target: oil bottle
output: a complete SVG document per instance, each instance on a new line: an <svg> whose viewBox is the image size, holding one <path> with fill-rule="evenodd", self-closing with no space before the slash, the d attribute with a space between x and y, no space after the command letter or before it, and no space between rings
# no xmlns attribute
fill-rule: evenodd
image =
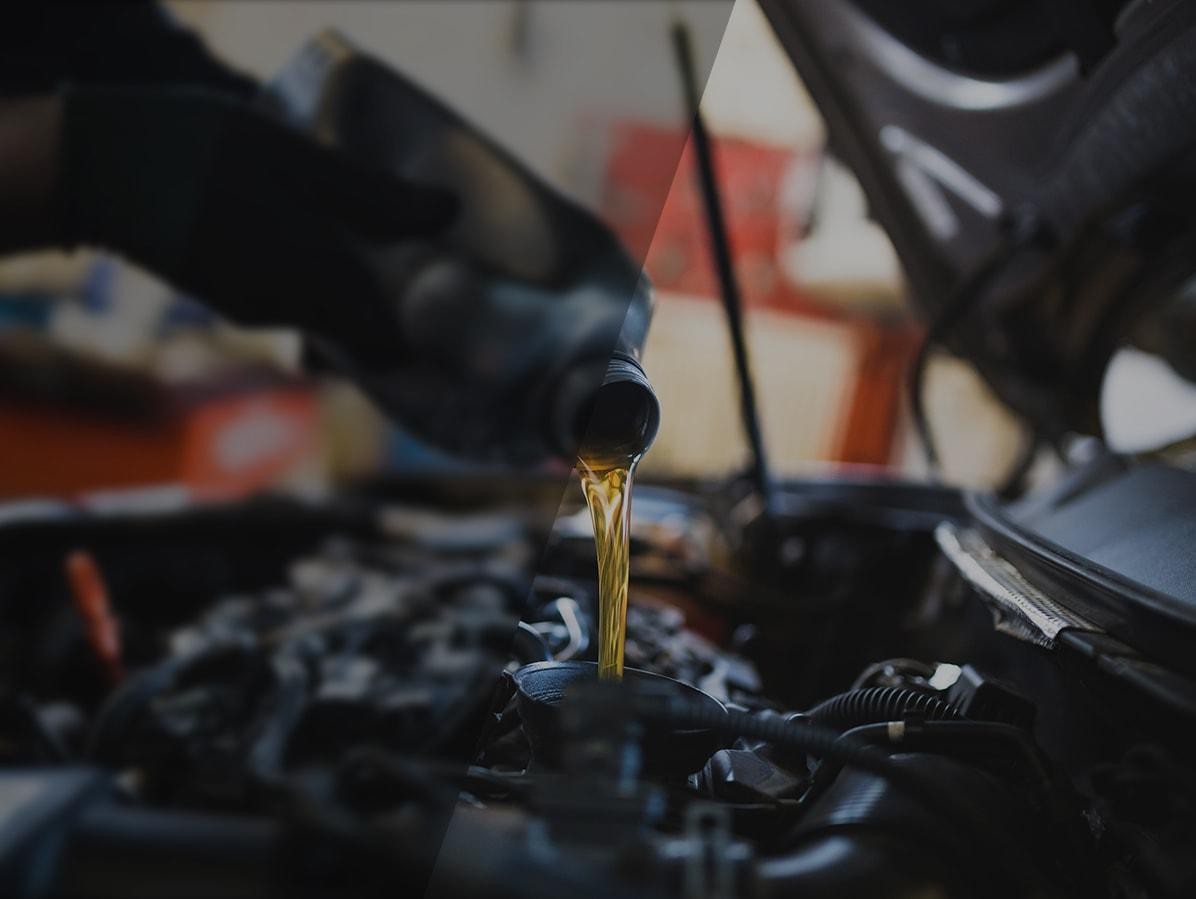
<svg viewBox="0 0 1196 899"><path fill-rule="evenodd" d="M531 468L552 459L572 464L599 391L635 392L637 383L647 384L634 359L645 338L652 305L649 283L613 232L582 207L553 188L483 132L384 61L359 50L344 36L331 31L315 36L268 86L260 102L280 119L367 166L452 193L460 205L454 223L444 233L382 245L363 244L360 250L387 294L405 353L392 365L365 366L343 347L312 345L322 359L352 377L386 411L429 442L456 455L493 464Z"/></svg>

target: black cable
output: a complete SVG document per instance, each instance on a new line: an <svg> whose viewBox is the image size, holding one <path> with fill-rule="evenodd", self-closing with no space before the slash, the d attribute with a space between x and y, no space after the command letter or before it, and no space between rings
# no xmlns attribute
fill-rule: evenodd
<svg viewBox="0 0 1196 899"><path fill-rule="evenodd" d="M1010 835L993 826L982 809L975 809L962 802L933 779L894 761L888 751L855 734L845 735L803 719L791 721L776 715L765 715L694 705L685 701L661 696L632 697L635 712L642 719L679 730L708 728L729 738L742 737L787 746L824 759L829 759L879 776L924 804L930 810L957 824L972 838L977 859L992 864L991 879L986 881L996 893L1007 865L1017 866L1029 857L1026 848Z"/></svg>
<svg viewBox="0 0 1196 899"><path fill-rule="evenodd" d="M934 320L929 325L911 367L909 379L909 403L915 429L923 448L932 478L937 480L941 471L941 462L925 408L924 397L924 385L927 367L932 350L946 340L963 319L975 306L1003 272L1016 254L1033 244L1046 242L1050 236L1036 217L1026 216L1010 221L1010 236L990 253L970 274L966 275Z"/></svg>
<svg viewBox="0 0 1196 899"><path fill-rule="evenodd" d="M807 711L807 717L818 724L842 732L861 724L880 721L901 720L907 715L916 714L928 720L949 720L963 717L958 709L934 694L904 687L866 687L843 692L820 703Z"/></svg>
<svg viewBox="0 0 1196 899"><path fill-rule="evenodd" d="M673 41L684 90L687 108L692 121L692 139L711 249L730 335L740 395L741 416L752 456L750 469L751 479L762 501L765 518L771 520L776 509L774 486L769 471L744 333L742 303L733 265L728 232L723 211L710 142L701 111L688 26L683 21L675 21L672 28Z"/></svg>
<svg viewBox="0 0 1196 899"><path fill-rule="evenodd" d="M943 752L953 750L983 749L990 750L998 746L1009 750L1023 762L1040 797L1057 809L1056 794L1048 769L1028 733L1020 727L999 722L950 719L903 722L900 732L894 733L886 722L874 722L858 725L845 732L840 739L859 740L874 744L899 744L909 751L928 751ZM826 785L843 765L832 759L832 764L820 766L811 787Z"/></svg>

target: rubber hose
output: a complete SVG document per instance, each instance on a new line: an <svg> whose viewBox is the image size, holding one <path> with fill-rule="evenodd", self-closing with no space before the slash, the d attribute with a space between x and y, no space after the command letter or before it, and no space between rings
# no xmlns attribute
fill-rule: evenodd
<svg viewBox="0 0 1196 899"><path fill-rule="evenodd" d="M709 729L728 737L744 737L803 750L815 756L829 756L851 765L886 776L894 772L888 751L863 740L843 738L841 734L815 722L807 721L791 721L779 715L753 713L687 702L662 701L661 696L634 697L636 717L678 730ZM905 772L896 772L898 777Z"/></svg>
<svg viewBox="0 0 1196 899"><path fill-rule="evenodd" d="M873 687L849 690L815 705L808 713L808 718L823 726L841 732L867 723L901 720L906 714L915 713L930 721L958 720L964 718L958 709L934 695L909 688L893 687Z"/></svg>
<svg viewBox="0 0 1196 899"><path fill-rule="evenodd" d="M889 750L869 743L853 735L842 735L813 721L792 721L778 715L753 713L731 709L726 710L658 697L632 697L635 711L640 720L653 722L677 729L708 728L729 737L753 738L802 750L821 758L828 758L880 776L925 804L927 808L965 828L977 853L977 861L993 889L993 895L1004 895L997 885L1003 885L1007 867L1030 863L1027 851L1014 835L994 828L983 810L972 807L931 778L914 769L903 766L889 755Z"/></svg>

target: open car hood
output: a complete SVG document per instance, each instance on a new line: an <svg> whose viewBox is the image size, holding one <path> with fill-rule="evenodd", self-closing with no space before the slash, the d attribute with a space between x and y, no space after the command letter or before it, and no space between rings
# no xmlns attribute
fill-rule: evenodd
<svg viewBox="0 0 1196 899"><path fill-rule="evenodd" d="M1088 3L1061 18L1055 5L1001 0L950 5L928 0L898 4L867 0L759 0L827 122L830 149L855 170L877 219L890 235L908 278L912 302L939 342L972 362L1001 399L1049 439L1070 432L1101 435L1100 391L1109 360L1127 342L1162 358L1183 378L1196 377L1196 304L1184 293L1196 270L1196 154L1196 3Z"/></svg>

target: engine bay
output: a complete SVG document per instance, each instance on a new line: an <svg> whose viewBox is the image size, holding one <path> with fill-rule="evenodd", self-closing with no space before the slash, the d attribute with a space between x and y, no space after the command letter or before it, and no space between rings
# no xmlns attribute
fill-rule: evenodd
<svg viewBox="0 0 1196 899"><path fill-rule="evenodd" d="M528 516L528 503L455 508L365 494L314 504L281 499L147 516L76 516L8 522L2 530L12 560L3 582L0 867L9 896L390 895L426 884L434 895L775 896L1186 895L1192 884L1193 785L1177 718L1191 713L1184 675L1146 661L1078 614L1047 637L1039 616L1010 614L986 576L1028 603L1035 593L977 532L957 492L881 482L791 483L780 516L763 535L727 486L642 487L634 532L625 682L571 676L595 655L594 557L584 509L568 500L559 518ZM119 634L115 666L94 609L97 582ZM763 573L752 557L771 539L778 567ZM70 575L82 553L96 576L90 583ZM715 522L744 521L734 533Z"/></svg>
<svg viewBox="0 0 1196 899"><path fill-rule="evenodd" d="M459 111L383 52L378 23L321 28L271 81L229 67L145 5L16 21L0 66L34 98L0 107L12 228L0 253L93 247L145 268L172 289L133 315L111 259L13 291L0 319L37 334L36 352L6 351L12 479L0 520L0 898L432 896L667 899L1196 897L1196 390L1196 215L1196 3L1108 1L1066 9L1002 0L965 4L760 0L758 24L783 69L760 66L766 45L704 34L682 15L609 28L613 51L599 50L596 20L559 27L511 2L509 22L442 26L483 98ZM405 430L396 434L346 396L292 376L299 362L345 374ZM665 404L711 427L680 434L632 495L633 472L656 438ZM658 290L673 317L659 398L641 362ZM448 66L427 5L391 35ZM243 5L185 5L198 22L221 17L230 48L251 32ZM532 89L609 81L633 94L627 108ZM629 59L660 61L675 55L659 117ZM221 320L299 330L255 349L224 333ZM974 370L936 396L927 377L946 351ZM791 62L806 123L768 90ZM705 78L725 45L742 81L708 92ZM524 111L581 126L558 151ZM932 423L983 476L955 478ZM291 10L261 27L273 66ZM778 420L823 417L818 428L764 431L762 409ZM1124 435L1157 439L1117 442L1105 395L1125 401ZM773 122L749 141L738 128L792 116L782 148ZM744 447L731 437L722 399L738 404ZM814 461L843 466L803 480L781 477ZM485 109L507 135L493 139L469 117ZM659 198L646 187L655 156L667 161ZM700 465L676 465L688 444L706 443ZM338 438L318 447L317 410ZM500 71L518 111L501 109Z"/></svg>

